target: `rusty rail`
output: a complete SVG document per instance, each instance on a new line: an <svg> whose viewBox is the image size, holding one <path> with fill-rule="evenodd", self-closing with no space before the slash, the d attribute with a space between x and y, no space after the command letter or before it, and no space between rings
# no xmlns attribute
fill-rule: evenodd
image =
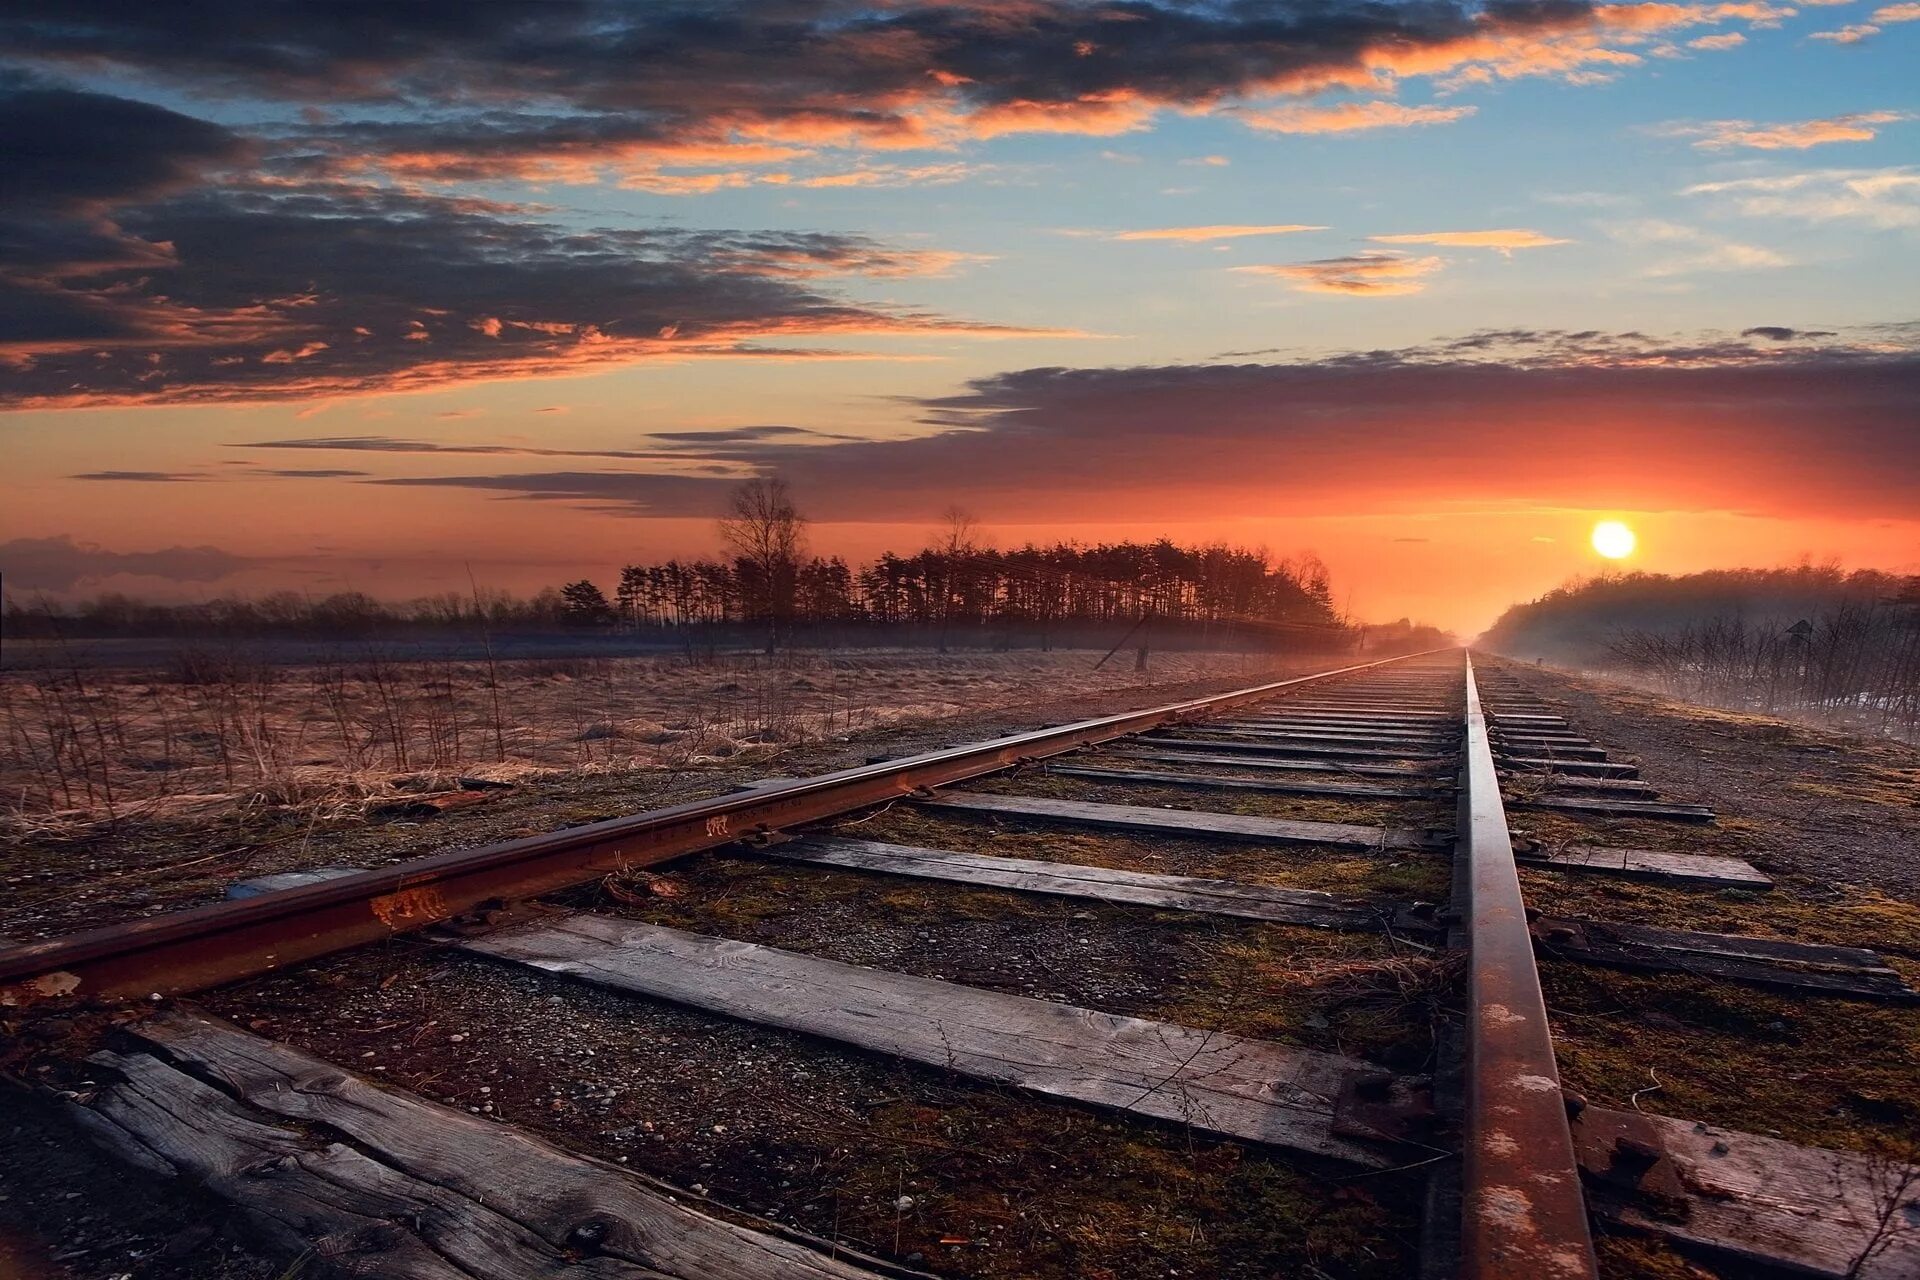
<svg viewBox="0 0 1920 1280"><path fill-rule="evenodd" d="M0 1007L175 995L266 972L440 922L498 903L548 893L606 875L836 815L912 793L1265 698L1293 687L1346 676L1419 655L1412 654L1316 673L1161 707L1084 721L801 779L556 832L432 857L241 900L225 902L0 950Z"/></svg>
<svg viewBox="0 0 1920 1280"><path fill-rule="evenodd" d="M1469 953L1469 997L1465 1127L1463 1138L1461 1274L1467 1280L1593 1280L1597 1273L1584 1196L1485 718L1469 654L1465 666L1465 737L1458 802L1456 873L1467 875L1466 923Z"/></svg>

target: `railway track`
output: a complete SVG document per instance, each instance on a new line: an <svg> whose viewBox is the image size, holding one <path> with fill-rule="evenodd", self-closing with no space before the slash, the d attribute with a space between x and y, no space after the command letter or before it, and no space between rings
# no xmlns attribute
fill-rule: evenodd
<svg viewBox="0 0 1920 1280"><path fill-rule="evenodd" d="M194 1185L305 1274L420 1276L1403 1275L1533 1279L1638 1274L1621 1239L1737 1277L1760 1266L1841 1278L1920 1276L1920 1174L1900 1162L1677 1114L1591 1105L1560 1080L1582 1037L1557 1024L1556 982L1641 1000L1663 980L1908 1016L1915 994L1871 949L1679 925L1765 899L1768 877L1735 857L1613 842L1612 831L1692 831L1715 822L1711 810L1671 800L1507 674L1450 651L1353 666L1198 700L909 757L393 867L240 887L233 901L0 952L0 1002L21 1044L53 1018L64 1027L15 1071L91 1139L138 1171ZM1609 890L1662 904L1657 919L1617 919L1586 908ZM556 1062L582 1083L555 1088Z"/></svg>

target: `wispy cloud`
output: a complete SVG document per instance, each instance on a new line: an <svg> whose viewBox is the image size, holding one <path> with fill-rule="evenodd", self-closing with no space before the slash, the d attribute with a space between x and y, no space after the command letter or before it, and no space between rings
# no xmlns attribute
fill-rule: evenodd
<svg viewBox="0 0 1920 1280"><path fill-rule="evenodd" d="M1868 23L1866 24L1850 24L1833 30L1810 33L1810 39L1845 45L1861 43L1881 33L1882 27Z"/></svg>
<svg viewBox="0 0 1920 1280"><path fill-rule="evenodd" d="M1695 227L1660 219L1640 219L1609 224L1604 228L1615 241L1633 247L1648 247L1662 252L1640 272L1646 278L1664 278L1704 272L1744 271L1779 268L1792 265L1792 260L1775 250L1722 237Z"/></svg>
<svg viewBox="0 0 1920 1280"><path fill-rule="evenodd" d="M1833 221L1856 222L1884 229L1920 227L1920 167L1891 167L1880 169L1833 169L1702 183L1686 188L1685 194L1722 200L1747 217L1786 218L1816 223Z"/></svg>
<svg viewBox="0 0 1920 1280"><path fill-rule="evenodd" d="M870 165L848 170L803 176L784 174L770 175L762 180L773 185L789 185L806 188L889 188L953 184L987 171L991 166L951 162L923 165Z"/></svg>
<svg viewBox="0 0 1920 1280"><path fill-rule="evenodd" d="M91 543L77 542L68 534L42 538L22 538L0 543L0 566L4 567L8 587L13 590L60 591L122 575L189 583L212 583L256 565L258 561L211 546L177 546L153 551L135 552L111 551Z"/></svg>
<svg viewBox="0 0 1920 1280"><path fill-rule="evenodd" d="M1301 224L1220 224L1214 225L1144 229L1113 233L1110 238L1120 241L1158 241L1201 242L1225 239L1322 231L1327 230L1326 226Z"/></svg>
<svg viewBox="0 0 1920 1280"><path fill-rule="evenodd" d="M737 427L690 430L657 430L646 433L658 446L646 449L568 449L516 443L439 442L379 435L310 437L261 440L229 444L226 448L252 450L336 451L381 454L607 459L623 461L685 462L689 452L722 457L741 447L773 444L800 445L844 441L852 437L784 424L758 424Z"/></svg>
<svg viewBox="0 0 1920 1280"><path fill-rule="evenodd" d="M1534 198L1540 202L1558 206L1582 208L1618 208L1635 204L1635 197L1613 192L1577 191L1573 192L1549 192L1537 194Z"/></svg>
<svg viewBox="0 0 1920 1280"><path fill-rule="evenodd" d="M1262 131L1292 134L1338 134L1380 129L1415 127L1455 122L1476 113L1474 106L1408 106L1386 100L1376 100L1323 106L1293 106L1262 110L1243 110L1236 113L1245 124Z"/></svg>
<svg viewBox="0 0 1920 1280"><path fill-rule="evenodd" d="M1569 244L1571 240L1551 236L1530 229L1508 228L1502 229L1374 235L1367 238L1373 242L1393 244L1417 244L1450 247L1476 247L1493 249L1509 256L1515 250Z"/></svg>
<svg viewBox="0 0 1920 1280"><path fill-rule="evenodd" d="M69 479L87 481L149 483L196 483L208 481L210 477L200 474L143 470L103 470L70 475Z"/></svg>
<svg viewBox="0 0 1920 1280"><path fill-rule="evenodd" d="M1812 33L1810 38L1841 44L1858 44L1880 34L1884 26L1920 20L1920 3L1906 2L1883 6L1874 11L1867 22L1847 25L1835 30Z"/></svg>
<svg viewBox="0 0 1920 1280"><path fill-rule="evenodd" d="M1360 297L1385 297L1415 294L1425 289L1426 277L1442 269L1445 262L1437 257L1416 257L1390 252L1370 252L1290 264L1266 264L1232 268L1237 272L1270 276L1285 280L1298 291Z"/></svg>
<svg viewBox="0 0 1920 1280"><path fill-rule="evenodd" d="M1694 147L1705 150L1744 148L1764 150L1802 150L1831 143L1869 141L1877 137L1879 126L1910 120L1913 113L1891 110L1876 110L1801 121L1767 124L1744 120L1724 120L1693 122L1674 122L1656 127L1653 132L1660 136L1693 139Z"/></svg>

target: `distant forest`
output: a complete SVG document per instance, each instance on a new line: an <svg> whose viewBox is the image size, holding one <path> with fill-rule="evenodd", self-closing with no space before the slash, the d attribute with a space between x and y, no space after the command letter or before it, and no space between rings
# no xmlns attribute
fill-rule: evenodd
<svg viewBox="0 0 1920 1280"><path fill-rule="evenodd" d="M1314 558L1272 564L1263 552L1221 546L1187 547L1161 542L1036 546L1003 551L969 545L882 556L857 567L838 557L797 557L772 567L750 554L626 567L607 588L585 578L523 598L485 589L390 603L356 592L316 596L284 591L253 598L233 596L186 604L159 604L111 593L67 607L41 599L8 599L5 620L7 635L73 638L214 635L352 638L437 631L666 630L729 627L746 630L901 624L958 630L1005 625L1046 628L1155 619L1176 623L1244 623L1339 630L1326 569Z"/></svg>
<svg viewBox="0 0 1920 1280"><path fill-rule="evenodd" d="M1677 576L1634 573L1576 583L1509 609L1478 642L1507 656L1614 672L1697 701L1750 710L1805 713L1910 735L1920 728L1920 577L1804 565L1788 569L1715 571Z"/></svg>

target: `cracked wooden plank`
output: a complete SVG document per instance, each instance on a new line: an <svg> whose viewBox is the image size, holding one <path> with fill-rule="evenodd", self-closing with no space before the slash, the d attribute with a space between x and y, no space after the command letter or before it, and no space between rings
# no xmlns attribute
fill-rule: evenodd
<svg viewBox="0 0 1920 1280"><path fill-rule="evenodd" d="M1559 920L1544 918L1532 925L1538 947L1547 956L1626 969L1681 972L1802 992L1912 1002L1920 997L1879 955L1868 949L1594 920Z"/></svg>
<svg viewBox="0 0 1920 1280"><path fill-rule="evenodd" d="M102 1089L85 1109L235 1205L284 1251L307 1253L338 1274L433 1277L592 1277L596 1280L869 1280L877 1272L784 1236L728 1222L676 1203L662 1189L615 1165L569 1153L523 1131L382 1087L324 1061L198 1012L178 1009L134 1025L128 1032L160 1054L109 1055L102 1061L123 1079Z"/></svg>
<svg viewBox="0 0 1920 1280"><path fill-rule="evenodd" d="M1395 800L1443 797L1451 792L1431 787L1422 789L1373 785L1363 783L1233 778L1216 775L1049 764L1045 768L1045 774L1121 783L1164 785L1219 790L1240 790L1271 794Z"/></svg>
<svg viewBox="0 0 1920 1280"><path fill-rule="evenodd" d="M1635 879L1693 884L1703 888L1733 888L1764 892L1773 889L1773 881L1745 860L1733 857L1594 846L1584 846L1555 850L1517 850L1516 856L1521 863L1551 870L1615 875Z"/></svg>
<svg viewBox="0 0 1920 1280"><path fill-rule="evenodd" d="M1619 817L1703 824L1710 824L1716 821L1715 811L1708 807L1692 804L1629 798L1613 798L1598 796L1560 796L1544 795L1508 799L1507 803L1513 807L1557 811L1601 817Z"/></svg>
<svg viewBox="0 0 1920 1280"><path fill-rule="evenodd" d="M1155 874L1068 863L977 854L856 839L812 838L766 848L765 855L786 860L1053 895L1215 914L1332 929L1426 935L1437 931L1433 918L1415 914L1406 903L1356 901L1320 891L1291 889L1235 880Z"/></svg>
<svg viewBox="0 0 1920 1280"><path fill-rule="evenodd" d="M1413 745L1397 746L1382 745L1362 746L1294 739L1250 731L1241 732L1216 726L1194 725L1143 737L1138 741L1160 744L1191 742L1214 749L1227 748L1254 750L1265 754L1372 760L1408 760L1439 759L1452 754L1451 750L1443 750ZM1205 734L1210 732L1238 734L1233 739L1185 738L1186 733Z"/></svg>
<svg viewBox="0 0 1920 1280"><path fill-rule="evenodd" d="M920 808L977 813L1160 834L1221 838L1241 842L1284 845L1310 844L1369 850L1432 850L1446 847L1445 839L1425 831L1352 824L1279 819L1203 811L1085 802L1041 797L941 791L930 798L914 801Z"/></svg>
<svg viewBox="0 0 1920 1280"><path fill-rule="evenodd" d="M1592 1211L1602 1217L1686 1244L1822 1280L1910 1280L1920 1273L1920 1169L1894 1160L1824 1149L1664 1116L1586 1106L1571 1125Z"/></svg>
<svg viewBox="0 0 1920 1280"><path fill-rule="evenodd" d="M1284 744L1246 739L1192 738L1153 733L1132 740L1157 749L1168 748L1216 752L1227 751L1255 756L1304 757L1329 760L1372 762L1392 760L1441 760L1451 753L1412 751L1393 751Z"/></svg>
<svg viewBox="0 0 1920 1280"><path fill-rule="evenodd" d="M460 943L471 952L620 990L813 1036L1050 1096L1374 1167L1387 1167L1407 1157L1404 1150L1346 1137L1335 1131L1335 1103L1353 1074L1379 1075L1364 1062L1329 1053L989 991L630 921L585 914L514 927Z"/></svg>
<svg viewBox="0 0 1920 1280"><path fill-rule="evenodd" d="M147 1054L100 1053L89 1060L108 1080L83 1107L91 1133L110 1125L120 1143L143 1151L235 1209L251 1235L282 1255L305 1259L301 1273L333 1277L383 1276L406 1280L511 1280L571 1276L655 1280L663 1273L601 1259L576 1267L558 1250L510 1219L430 1183L408 1177L341 1143L310 1139L292 1127L262 1122L228 1095Z"/></svg>
<svg viewBox="0 0 1920 1280"><path fill-rule="evenodd" d="M1275 772L1325 773L1366 777L1428 779L1438 777L1438 772L1431 767L1315 760L1311 759L1272 759L1171 750L1103 748L1099 757L1166 763L1227 766L1241 769Z"/></svg>

